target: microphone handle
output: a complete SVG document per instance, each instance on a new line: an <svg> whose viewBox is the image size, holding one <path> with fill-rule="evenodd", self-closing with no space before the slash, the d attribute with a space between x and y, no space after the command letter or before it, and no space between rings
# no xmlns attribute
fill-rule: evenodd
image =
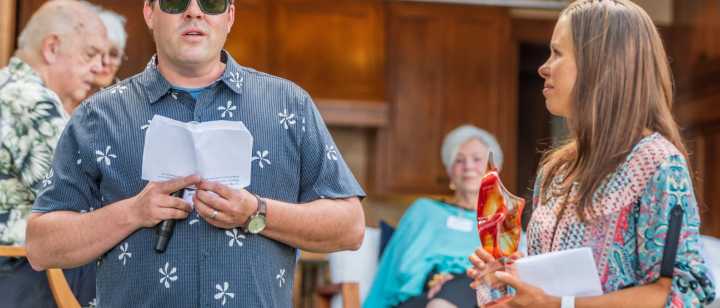
<svg viewBox="0 0 720 308"><path fill-rule="evenodd" d="M172 219L161 221L158 230L158 237L154 248L157 253L163 253L166 249L174 230L176 220ZM179 198L182 198L184 193L184 189L180 190L172 193L171 196Z"/></svg>

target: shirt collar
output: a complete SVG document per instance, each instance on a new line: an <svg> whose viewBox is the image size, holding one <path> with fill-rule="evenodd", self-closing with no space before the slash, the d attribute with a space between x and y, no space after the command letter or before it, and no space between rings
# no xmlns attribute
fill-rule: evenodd
<svg viewBox="0 0 720 308"><path fill-rule="evenodd" d="M41 85L47 92L61 117L66 120L70 118L70 116L65 109L59 96L52 89L48 88L41 76L28 64L18 57L11 57L8 63L8 71L11 76L17 80L29 81Z"/></svg>
<svg viewBox="0 0 720 308"><path fill-rule="evenodd" d="M17 57L12 57L9 61L8 66L8 70L11 76L18 80L29 80L35 82L44 86L45 84L39 74L28 64L19 58Z"/></svg>
<svg viewBox="0 0 720 308"><path fill-rule="evenodd" d="M142 82L147 92L151 105L158 101L172 89L172 85L166 80L157 67L157 57L155 54L150 60L142 74ZM218 80L223 82L228 88L240 96L243 91L245 77L245 73L243 69L232 57L226 50L221 50L221 61L226 64L225 70Z"/></svg>

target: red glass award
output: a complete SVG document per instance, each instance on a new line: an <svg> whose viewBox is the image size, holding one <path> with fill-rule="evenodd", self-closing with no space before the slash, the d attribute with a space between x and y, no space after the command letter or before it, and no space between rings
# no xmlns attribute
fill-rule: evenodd
<svg viewBox="0 0 720 308"><path fill-rule="evenodd" d="M517 252L521 235L521 221L525 200L510 193L503 185L493 161L491 152L488 158L488 167L486 173L481 182L477 206L478 231L483 249L495 257L496 261L487 265L486 270L480 274L482 279L477 291L478 306L502 302L510 297L514 291L495 279L494 271L503 270L512 262L510 256Z"/></svg>

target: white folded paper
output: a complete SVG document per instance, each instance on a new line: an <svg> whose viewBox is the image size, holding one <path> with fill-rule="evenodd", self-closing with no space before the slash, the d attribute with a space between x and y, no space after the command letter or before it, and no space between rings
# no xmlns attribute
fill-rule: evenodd
<svg viewBox="0 0 720 308"><path fill-rule="evenodd" d="M236 188L243 188L250 185L251 173L251 160L253 137L242 122L232 121L214 121L199 123L194 122L186 123L174 120L163 116L155 115L146 133L143 156L142 169L142 179L150 181L164 181L184 176L196 174L207 180L214 181Z"/></svg>
<svg viewBox="0 0 720 308"><path fill-rule="evenodd" d="M522 258L515 262L515 267L520 280L534 286L542 289L550 295L557 296L576 296L578 297L603 295L603 293L598 273L591 249L587 247L555 252Z"/></svg>

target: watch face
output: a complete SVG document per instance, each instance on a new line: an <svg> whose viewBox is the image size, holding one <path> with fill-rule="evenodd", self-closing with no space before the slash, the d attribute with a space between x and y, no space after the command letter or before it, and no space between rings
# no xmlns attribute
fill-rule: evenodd
<svg viewBox="0 0 720 308"><path fill-rule="evenodd" d="M261 216L257 215L259 216L253 216L248 225L248 231L251 233L256 234L264 230L266 224L265 221L265 217Z"/></svg>

